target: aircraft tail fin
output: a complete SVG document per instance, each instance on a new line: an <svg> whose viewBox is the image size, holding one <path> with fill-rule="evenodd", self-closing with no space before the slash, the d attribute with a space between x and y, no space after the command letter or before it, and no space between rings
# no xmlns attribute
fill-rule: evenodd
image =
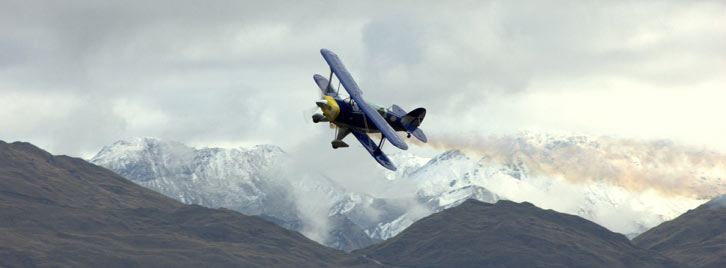
<svg viewBox="0 0 726 268"><path fill-rule="evenodd" d="M422 122L426 114L426 110L423 108L417 108L404 116L401 120L401 122L405 129L419 140L425 143L428 141L425 135L422 130L418 128Z"/></svg>
<svg viewBox="0 0 726 268"><path fill-rule="evenodd" d="M402 123L403 121L404 125L408 125L416 127L420 126L420 125L424 118L426 114L426 112L425 108L418 108L408 113L402 118Z"/></svg>

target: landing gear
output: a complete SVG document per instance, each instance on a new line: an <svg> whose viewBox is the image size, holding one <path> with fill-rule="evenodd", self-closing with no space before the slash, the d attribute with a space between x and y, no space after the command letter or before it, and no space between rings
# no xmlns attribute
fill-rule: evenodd
<svg viewBox="0 0 726 268"><path fill-rule="evenodd" d="M338 128L336 126L336 133L335 138L331 143L333 149L349 147L350 146L343 141L343 140L347 135L351 133L350 129L346 127Z"/></svg>
<svg viewBox="0 0 726 268"><path fill-rule="evenodd" d="M333 149L349 147L349 145L341 140L334 140L331 142Z"/></svg>

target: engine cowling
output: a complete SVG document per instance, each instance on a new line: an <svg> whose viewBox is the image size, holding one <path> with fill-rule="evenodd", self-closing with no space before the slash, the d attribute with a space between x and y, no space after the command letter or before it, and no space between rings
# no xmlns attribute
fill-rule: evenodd
<svg viewBox="0 0 726 268"><path fill-rule="evenodd" d="M330 122L334 122L340 112L340 108L337 102L333 97L329 96L323 96L325 97L321 100L316 101L316 105L322 110L323 114L328 120Z"/></svg>

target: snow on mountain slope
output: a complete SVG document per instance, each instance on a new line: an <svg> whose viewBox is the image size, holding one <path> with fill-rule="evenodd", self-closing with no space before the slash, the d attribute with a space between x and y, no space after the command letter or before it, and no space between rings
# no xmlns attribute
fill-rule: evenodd
<svg viewBox="0 0 726 268"><path fill-rule="evenodd" d="M479 151L470 149L473 153L466 154L456 149L448 151L436 157L420 168L406 176L398 178L419 183L419 195L433 197L439 200L438 207L450 207L447 203L459 204L461 200L456 193L469 187L480 187L485 190L474 198L487 202L493 202L499 199L506 199L519 202L528 201L538 206L580 216L602 225L613 231L625 234L631 238L662 222L676 217L682 213L704 202L701 198L664 192L662 188L655 187L651 188L643 187L643 182L635 182L639 187L628 188L618 183L619 178L579 180L564 177L579 173L589 167L575 167L576 173L569 173L567 165L591 164L592 158L604 161L600 164L615 169L624 167L620 159L600 158L596 149L600 146L617 146L595 138L580 136L570 136L560 137L525 133L518 136L499 138L495 144L486 144L488 148L500 146L495 150ZM648 165L661 165L664 169L671 168L672 164L665 161L655 163L649 161ZM641 153L630 148L611 149L629 153ZM556 172L548 172L543 166L550 166L558 165ZM699 166L694 166L692 172L698 172ZM576 160L583 163L571 163ZM653 181L658 178L646 178ZM593 167L592 172L599 171ZM579 160L573 157L586 158ZM469 155L480 155L475 157Z"/></svg>
<svg viewBox="0 0 726 268"><path fill-rule="evenodd" d="M299 175L285 169L285 153L278 147L270 145L260 145L249 148L226 149L218 148L195 149L180 143L152 138L135 138L117 142L102 149L90 162L106 167L137 183L188 204L197 204L211 208L224 207L250 215L260 215L284 227L299 231L313 239L329 246L345 250L351 250L369 245L377 240L364 234L364 229L373 228L379 219L398 217L403 211L369 195L347 191L323 176ZM378 215L374 221L364 216L372 213Z"/></svg>
<svg viewBox="0 0 726 268"><path fill-rule="evenodd" d="M567 177L587 171L600 172L598 168L577 167L575 172L567 172L568 166L589 164L609 168L631 167L636 162L643 166L661 166L668 169L675 163L667 161L669 156L649 157L638 150L648 150L631 144L614 143L589 137L533 135L525 134L501 137L487 147L495 150L449 150L428 159L405 152L397 152L389 155L399 168L396 172L386 172L381 180L393 183L402 181L413 185L408 193L398 198L382 198L373 193L357 192L344 188L322 175L286 170L284 153L280 148L270 145L233 149L208 148L194 149L179 143L149 138L140 138L117 142L105 148L90 161L111 169L137 183L182 201L212 207L227 207L248 214L265 216L285 227L300 231L307 236L326 245L346 250L360 248L378 240L393 237L414 222L432 213L455 206L470 198L491 203L501 199L530 202L540 207L581 216L615 231L632 237L664 221L669 220L705 201L700 198L664 192L662 187L648 188L638 181L633 188L616 178L600 178L593 176L584 181ZM710 171L707 183L719 186L718 172ZM705 189L702 182L693 182L697 189ZM679 169L686 169L692 166L676 163ZM649 183L656 183L656 178L648 177ZM605 174L624 174L619 171ZM699 172L697 165L692 172ZM601 155L606 150L607 158Z"/></svg>
<svg viewBox="0 0 726 268"><path fill-rule="evenodd" d="M177 142L168 142L153 138L136 138L125 141L120 141L104 148L91 159L92 163L109 168L137 183L188 204L197 204L209 207L225 207L253 215L264 214L269 211L285 210L284 206L292 206L291 202L277 202L282 196L269 196L274 192L282 190L274 181L263 177L266 170L275 165L275 161L285 153L278 147L267 145L259 145L251 148L229 149L212 148L194 149ZM269 202L273 202L279 207L270 207Z"/></svg>

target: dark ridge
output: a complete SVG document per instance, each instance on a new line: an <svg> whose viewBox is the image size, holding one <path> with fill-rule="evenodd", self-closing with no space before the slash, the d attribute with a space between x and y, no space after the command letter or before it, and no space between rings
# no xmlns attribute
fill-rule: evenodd
<svg viewBox="0 0 726 268"><path fill-rule="evenodd" d="M458 206L432 215L417 222L398 235L383 243L353 252L385 264L406 267L686 267L653 251L642 249L635 246L624 236L610 231L594 223L576 216L540 209L529 203L516 203L509 201L500 201L493 205L473 200L469 200Z"/></svg>
<svg viewBox="0 0 726 268"><path fill-rule="evenodd" d="M456 207L426 217L388 241L348 254L322 246L293 231L289 231L259 217L247 216L228 209L211 209L193 205L186 205L135 184L111 171L72 157L52 155L28 143L7 143L0 141L0 267L417 267L687 267L653 251L636 247L624 237L579 217L541 209L531 204L502 201L492 204L469 200ZM703 236L693 238L709 242L708 237L724 237L721 225L725 220L720 206L705 212L721 216L704 220L703 224L718 225L710 229L698 225L689 228L705 229ZM665 246L656 243L652 248L670 255ZM674 240L678 244L688 240L691 233L684 233L684 237ZM340 221L340 227L353 227L350 222ZM701 207L682 216L702 212ZM353 237L339 241L345 243L358 239ZM726 267L716 260L714 267ZM718 256L724 256L723 251L716 251Z"/></svg>
<svg viewBox="0 0 726 268"><path fill-rule="evenodd" d="M636 237L633 241L636 245L657 251L677 261L694 267L717 268L726 267L726 195L722 195L670 221L665 222Z"/></svg>
<svg viewBox="0 0 726 268"><path fill-rule="evenodd" d="M54 156L28 143L17 142L10 144L0 141L0 267L320 267L367 266L372 263L320 245L295 232L290 231L257 217L247 216L227 209L212 209L183 204L133 183L113 172L80 159L66 156Z"/></svg>

